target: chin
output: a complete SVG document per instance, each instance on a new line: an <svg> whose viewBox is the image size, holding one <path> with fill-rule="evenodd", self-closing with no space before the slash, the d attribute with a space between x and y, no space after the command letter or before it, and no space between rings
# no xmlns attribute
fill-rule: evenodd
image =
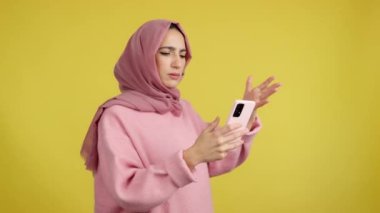
<svg viewBox="0 0 380 213"><path fill-rule="evenodd" d="M165 85L167 88L174 89L178 86L176 85Z"/></svg>
<svg viewBox="0 0 380 213"><path fill-rule="evenodd" d="M163 84L168 88L173 89L177 87L178 84L174 84L170 83L172 84Z"/></svg>
<svg viewBox="0 0 380 213"><path fill-rule="evenodd" d="M171 89L172 89L176 88L179 84L179 82L177 81L172 82L174 81L168 81L170 82L165 82L164 85L165 86Z"/></svg>

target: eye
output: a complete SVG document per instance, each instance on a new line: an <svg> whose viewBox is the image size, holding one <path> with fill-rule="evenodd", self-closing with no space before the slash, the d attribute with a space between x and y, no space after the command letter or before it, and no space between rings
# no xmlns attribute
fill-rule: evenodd
<svg viewBox="0 0 380 213"><path fill-rule="evenodd" d="M180 55L181 58L186 58L186 55Z"/></svg>
<svg viewBox="0 0 380 213"><path fill-rule="evenodd" d="M170 55L170 53L168 52L159 52L160 54L166 56Z"/></svg>

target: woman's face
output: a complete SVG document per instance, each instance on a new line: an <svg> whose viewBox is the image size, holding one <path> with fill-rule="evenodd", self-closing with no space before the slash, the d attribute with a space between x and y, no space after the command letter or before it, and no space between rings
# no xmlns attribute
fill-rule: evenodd
<svg viewBox="0 0 380 213"><path fill-rule="evenodd" d="M156 60L157 67L161 81L163 85L169 88L175 88L179 84L182 79L185 66L186 62L185 58L186 54L186 48L184 38L182 34L176 29L169 29L160 46L155 56Z"/></svg>

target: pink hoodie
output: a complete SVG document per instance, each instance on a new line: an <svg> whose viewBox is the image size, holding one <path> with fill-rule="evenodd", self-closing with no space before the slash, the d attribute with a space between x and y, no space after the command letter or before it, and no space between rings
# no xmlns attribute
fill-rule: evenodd
<svg viewBox="0 0 380 213"><path fill-rule="evenodd" d="M239 148L229 153L225 159L209 163L199 164L193 173L188 167L182 156L182 152L193 144L206 125L188 103L182 99L181 103L183 110L180 116L176 116L171 113L160 114L152 112L140 112L121 106L113 106L105 110L99 124L99 141L98 145L99 155L99 166L95 176L95 213L134 212L169 213L209 213L213 212L209 178L229 171L241 164L247 158L250 148L252 139L260 128L259 120L253 125L253 130L243 137L245 143Z"/></svg>
<svg viewBox="0 0 380 213"><path fill-rule="evenodd" d="M115 75L119 83L119 87L122 93L101 105L96 113L88 131L82 147L81 154L85 158L87 169L93 170L95 181L95 212L101 213L112 212L180 212L208 213L213 211L211 197L209 178L229 171L238 166L247 158L252 138L261 127L260 120L256 121L251 132L243 137L245 143L239 148L229 153L225 159L216 162L199 164L194 171L190 171L183 158L182 152L193 144L206 125L188 103L180 98L180 92L176 89L169 89L161 84L155 62L155 54L163 38L171 24L175 24L184 36L187 50L186 65L192 57L186 35L178 23L165 20L153 20L142 25L130 39L127 46L115 67Z"/></svg>

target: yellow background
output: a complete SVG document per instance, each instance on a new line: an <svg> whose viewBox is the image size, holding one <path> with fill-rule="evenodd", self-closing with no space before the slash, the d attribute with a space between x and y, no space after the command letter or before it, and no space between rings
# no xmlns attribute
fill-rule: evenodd
<svg viewBox="0 0 380 213"><path fill-rule="evenodd" d="M39 0L1 0L0 5L0 145L0 212L93 212L93 182L91 173L85 171L79 152L84 135L98 105L108 98L118 93L117 84L113 76L113 67L131 34L145 21L156 18L178 19L189 36L194 56L181 87L182 97L189 100L205 120L209 121L218 115L225 121L234 99L242 97L246 77L252 73L255 85L272 74L284 85L267 106L258 111L265 126L255 140L250 158L243 166L226 175L212 179L213 200L216 212L274 212L380 212L380 124L379 102L380 1L361 0L341 1L334 0L312 1L289 0L285 1L164 1L121 0L117 1Z"/></svg>

